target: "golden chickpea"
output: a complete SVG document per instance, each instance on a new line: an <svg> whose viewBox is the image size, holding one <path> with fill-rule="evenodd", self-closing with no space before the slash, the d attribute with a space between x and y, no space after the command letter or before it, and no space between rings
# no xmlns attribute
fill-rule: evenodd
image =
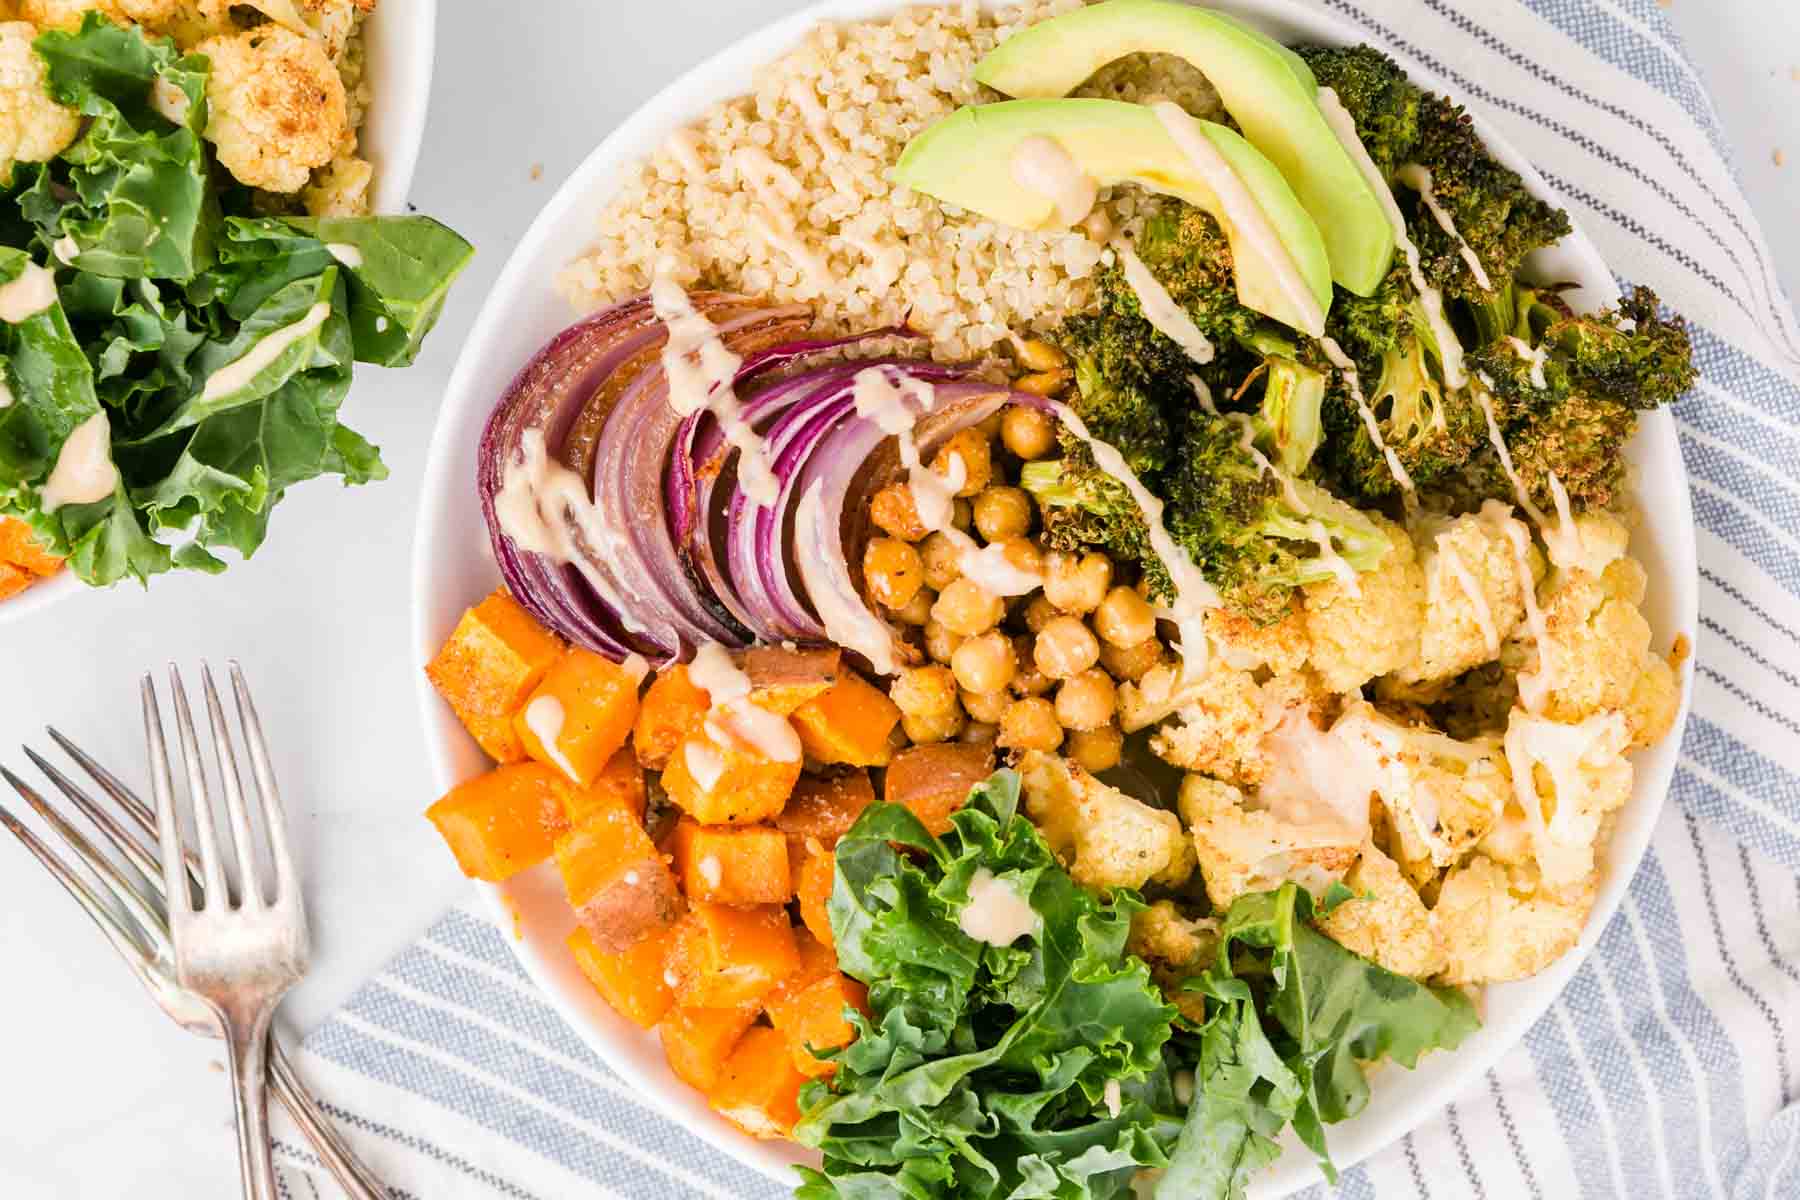
<svg viewBox="0 0 1800 1200"><path fill-rule="evenodd" d="M1057 439L1054 419L1048 414L1032 408L1013 406L1004 411L1001 429L1001 439L1005 448L1018 457L1028 461L1044 457L1054 449Z"/></svg>
<svg viewBox="0 0 1800 1200"><path fill-rule="evenodd" d="M1018 696L1037 696L1048 692L1055 683L1037 667L1034 658L1035 637L1028 635L1015 638L1014 645L1018 669L1010 688Z"/></svg>
<svg viewBox="0 0 1800 1200"><path fill-rule="evenodd" d="M1023 616L1025 627L1034 634L1041 631L1045 624L1059 614L1054 606L1042 592L1033 595L1024 609Z"/></svg>
<svg viewBox="0 0 1800 1200"><path fill-rule="evenodd" d="M1065 368L1027 374L1015 380L1013 386L1021 391L1044 397L1054 396L1063 390L1072 378L1072 372Z"/></svg>
<svg viewBox="0 0 1800 1200"><path fill-rule="evenodd" d="M1135 645L1129 646L1118 646L1110 642L1102 642L1100 649L1100 663L1116 680L1137 682L1162 660L1164 648L1158 639L1151 637Z"/></svg>
<svg viewBox="0 0 1800 1200"><path fill-rule="evenodd" d="M1117 724L1109 724L1098 729L1072 732L1068 737L1067 754L1072 760L1091 773L1098 773L1118 766L1122 756L1123 736Z"/></svg>
<svg viewBox="0 0 1800 1200"><path fill-rule="evenodd" d="M953 500L950 522L953 527L966 533L971 529L973 522L973 509L970 501L960 497Z"/></svg>
<svg viewBox="0 0 1800 1200"><path fill-rule="evenodd" d="M918 513L910 487L904 483L894 483L881 488L872 499L870 516L873 523L885 533L907 542L915 542L925 537L928 531Z"/></svg>
<svg viewBox="0 0 1800 1200"><path fill-rule="evenodd" d="M941 591L932 609L932 618L956 634L968 637L983 633L996 626L1005 614L1005 605L1002 598L991 593L973 581L965 578L957 578Z"/></svg>
<svg viewBox="0 0 1800 1200"><path fill-rule="evenodd" d="M945 714L921 715L902 713L901 727L910 741L916 744L929 744L947 741L955 738L964 728L966 718L960 709L953 709Z"/></svg>
<svg viewBox="0 0 1800 1200"><path fill-rule="evenodd" d="M972 427L991 443L999 437L1003 412L997 411Z"/></svg>
<svg viewBox="0 0 1800 1200"><path fill-rule="evenodd" d="M1118 646L1134 646L1153 636L1156 629L1155 612L1147 601L1133 588L1117 586L1108 591L1094 613L1094 627L1104 640Z"/></svg>
<svg viewBox="0 0 1800 1200"><path fill-rule="evenodd" d="M1035 542L1025 537L1012 537L1001 543L1003 557L1015 569L1028 575L1041 577L1044 569L1043 554Z"/></svg>
<svg viewBox="0 0 1800 1200"><path fill-rule="evenodd" d="M1076 554L1054 550L1045 557L1045 573L1044 594L1055 607L1063 612L1080 616L1094 611L1105 597L1112 577L1112 563L1105 555L1097 553Z"/></svg>
<svg viewBox="0 0 1800 1200"><path fill-rule="evenodd" d="M993 477L990 440L977 428L967 428L953 435L941 446L931 460L931 469L950 478L952 457L961 458L963 465L964 481L956 494L960 497L972 497L987 487Z"/></svg>
<svg viewBox="0 0 1800 1200"><path fill-rule="evenodd" d="M920 587L905 605L892 609L892 616L903 624L910 626L924 626L930 619L930 609L936 598L936 593L928 588Z"/></svg>
<svg viewBox="0 0 1800 1200"><path fill-rule="evenodd" d="M888 608L902 608L918 594L923 584L924 568L920 552L909 543L893 537L878 537L870 540L865 550L863 564L864 578L871 597Z"/></svg>
<svg viewBox="0 0 1800 1200"><path fill-rule="evenodd" d="M989 630L962 643L953 654L951 666L959 685L970 692L983 693L999 692L1010 684L1017 667L1011 640L998 630Z"/></svg>
<svg viewBox="0 0 1800 1200"><path fill-rule="evenodd" d="M1029 697L1014 701L1006 709L999 724L1000 728L998 744L1007 749L1053 751L1061 745L1064 731L1057 721L1054 706L1050 701L1040 697Z"/></svg>
<svg viewBox="0 0 1800 1200"><path fill-rule="evenodd" d="M1055 370L1069 365L1066 354L1053 344L1040 339L1021 339L1014 342L1016 355L1021 365L1029 371L1040 372Z"/></svg>
<svg viewBox="0 0 1800 1200"><path fill-rule="evenodd" d="M953 632L936 620L928 620L923 629L923 637L926 653L935 662L947 664L952 660L955 651L965 638L961 635Z"/></svg>
<svg viewBox="0 0 1800 1200"><path fill-rule="evenodd" d="M1052 679L1066 679L1074 676L1094 665L1098 658L1098 644L1092 631L1078 618L1064 615L1053 618L1037 636L1032 657L1039 670Z"/></svg>
<svg viewBox="0 0 1800 1200"><path fill-rule="evenodd" d="M974 499L972 506L975 529L986 542L996 542L1024 535L1030 530L1033 508L1031 498L1020 488L1002 485L989 487Z"/></svg>
<svg viewBox="0 0 1800 1200"><path fill-rule="evenodd" d="M1013 698L1010 693L1003 689L992 693L977 693L964 690L959 694L963 708L975 722L997 723L1005 708L1011 703Z"/></svg>
<svg viewBox="0 0 1800 1200"><path fill-rule="evenodd" d="M971 720L964 727L958 740L968 743L994 742L997 738L999 730L997 723L975 721Z"/></svg>
<svg viewBox="0 0 1800 1200"><path fill-rule="evenodd" d="M890 686L890 697L903 713L925 716L941 716L952 711L960 711L955 676L949 668L939 665L902 669Z"/></svg>
<svg viewBox="0 0 1800 1200"><path fill-rule="evenodd" d="M1093 667L1065 680L1057 691L1054 704L1058 720L1067 729L1075 731L1090 731L1106 725L1113 719L1117 698L1115 685L1112 679L1104 670Z"/></svg>
<svg viewBox="0 0 1800 1200"><path fill-rule="evenodd" d="M942 532L934 532L922 542L920 548L924 574L923 579L926 586L940 593L961 575L960 559L961 551L953 540Z"/></svg>

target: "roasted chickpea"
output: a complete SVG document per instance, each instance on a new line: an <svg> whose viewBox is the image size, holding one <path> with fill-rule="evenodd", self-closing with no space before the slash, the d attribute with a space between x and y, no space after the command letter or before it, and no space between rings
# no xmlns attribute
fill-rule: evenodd
<svg viewBox="0 0 1800 1200"><path fill-rule="evenodd" d="M1007 707L1002 716L998 744L1007 749L1053 751L1061 745L1064 731L1057 721L1053 703L1041 697L1029 697L1016 700Z"/></svg>
<svg viewBox="0 0 1800 1200"><path fill-rule="evenodd" d="M1001 440L1006 449L1018 457L1027 461L1041 458L1050 453L1056 444L1055 422L1050 415L1032 408L1013 406L1004 410L1001 428Z"/></svg>
<svg viewBox="0 0 1800 1200"><path fill-rule="evenodd" d="M952 740L963 730L967 719L960 708L955 708L944 714L920 715L902 713L901 726L909 740L916 744L929 744Z"/></svg>
<svg viewBox="0 0 1800 1200"><path fill-rule="evenodd" d="M930 589L921 586L905 605L892 609L892 614L895 619L908 626L924 626L930 619L930 609L936 598L936 593Z"/></svg>
<svg viewBox="0 0 1800 1200"><path fill-rule="evenodd" d="M941 716L952 711L960 712L955 677L949 668L938 664L901 670L890 686L890 697L903 713L930 717Z"/></svg>
<svg viewBox="0 0 1800 1200"><path fill-rule="evenodd" d="M996 740L999 732L997 723L987 722L982 722L971 720L964 727L958 739L968 743L991 742Z"/></svg>
<svg viewBox="0 0 1800 1200"><path fill-rule="evenodd" d="M1094 613L1094 628L1104 640L1118 646L1134 646L1153 636L1156 629L1155 612L1147 601L1133 588L1117 586L1108 591Z"/></svg>
<svg viewBox="0 0 1800 1200"><path fill-rule="evenodd" d="M1014 486L991 486L974 498L972 506L975 529L986 542L997 542L1024 535L1029 531L1033 512L1033 504L1026 492Z"/></svg>
<svg viewBox="0 0 1800 1200"><path fill-rule="evenodd" d="M931 460L931 470L950 478L952 457L961 458L963 465L963 483L956 493L960 497L972 497L987 487L993 476L990 440L977 427L962 430L950 437L938 450Z"/></svg>
<svg viewBox="0 0 1800 1200"><path fill-rule="evenodd" d="M1059 551L1054 551L1045 556L1044 594L1055 607L1063 612L1080 616L1094 611L1105 597L1112 577L1112 563L1105 555L1092 552L1080 555Z"/></svg>
<svg viewBox="0 0 1800 1200"><path fill-rule="evenodd" d="M961 551L952 539L941 532L934 532L921 543L920 549L923 567L923 581L926 586L940 593L961 575L960 559Z"/></svg>
<svg viewBox="0 0 1800 1200"><path fill-rule="evenodd" d="M954 633L968 637L983 633L997 625L1005 613L1004 599L989 592L968 578L957 578L941 591L932 609L932 617Z"/></svg>
<svg viewBox="0 0 1800 1200"><path fill-rule="evenodd" d="M1092 631L1078 618L1062 615L1054 618L1037 634L1032 657L1039 670L1052 679L1068 679L1094 665L1098 658L1098 644Z"/></svg>
<svg viewBox="0 0 1800 1200"><path fill-rule="evenodd" d="M1020 365L1029 371L1037 372L1052 371L1069 365L1066 354L1051 343L1038 339L1017 339L1013 344Z"/></svg>
<svg viewBox="0 0 1800 1200"><path fill-rule="evenodd" d="M1100 647L1100 663L1115 679L1123 681L1138 681L1162 660L1164 648L1158 639L1151 637L1135 645L1129 646L1120 646L1103 641Z"/></svg>
<svg viewBox="0 0 1800 1200"><path fill-rule="evenodd" d="M952 659L955 651L965 638L961 635L953 632L934 619L930 619L923 627L923 639L927 655L936 662L947 665Z"/></svg>
<svg viewBox="0 0 1800 1200"><path fill-rule="evenodd" d="M864 579L870 594L876 601L890 608L902 608L918 594L923 584L924 567L920 552L909 543L893 537L879 537L870 540L865 550L863 563Z"/></svg>
<svg viewBox="0 0 1800 1200"><path fill-rule="evenodd" d="M962 643L953 654L951 666L959 685L970 692L983 693L999 692L1010 684L1017 667L1011 640L998 630L989 630Z"/></svg>
<svg viewBox="0 0 1800 1200"><path fill-rule="evenodd" d="M1011 703L1013 698L1009 692L1003 689L992 693L976 693L965 690L960 693L960 699L963 707L974 722L997 723L1005 708Z"/></svg>
<svg viewBox="0 0 1800 1200"><path fill-rule="evenodd" d="M894 483L881 488L872 499L870 515L872 522L885 533L907 542L916 542L925 537L928 531L918 513L910 487L904 483Z"/></svg>
<svg viewBox="0 0 1800 1200"><path fill-rule="evenodd" d="M973 508L970 500L958 497L953 502L951 512L950 522L953 527L966 533L971 529L973 522Z"/></svg>
<svg viewBox="0 0 1800 1200"><path fill-rule="evenodd" d="M1053 396L1062 391L1072 378L1072 372L1065 368L1025 375L1015 380L1013 386L1021 391L1040 396Z"/></svg>
<svg viewBox="0 0 1800 1200"><path fill-rule="evenodd" d="M1035 637L1029 635L1014 638L1015 655L1018 665L1017 671L1011 685L1011 691L1020 696L1038 696L1049 691L1055 683L1037 667L1034 658Z"/></svg>
<svg viewBox="0 0 1800 1200"><path fill-rule="evenodd" d="M973 428L982 434L985 439L991 443L999 437L1002 417L1002 412L995 412L977 424Z"/></svg>
<svg viewBox="0 0 1800 1200"><path fill-rule="evenodd" d="M1106 671L1093 666L1064 681L1057 691L1054 704L1058 720L1067 729L1075 731L1090 731L1108 724L1113 718L1117 700L1115 684Z"/></svg>
<svg viewBox="0 0 1800 1200"><path fill-rule="evenodd" d="M1026 628L1034 634L1041 631L1045 624L1059 614L1054 606L1042 592L1033 595L1023 610L1023 620Z"/></svg>
<svg viewBox="0 0 1800 1200"><path fill-rule="evenodd" d="M1122 755L1123 735L1116 724L1110 724L1097 729L1072 732L1069 736L1066 749L1069 758L1091 773L1098 773L1118 766Z"/></svg>
<svg viewBox="0 0 1800 1200"><path fill-rule="evenodd" d="M1025 537L1012 537L1001 543L1002 548L1001 553L1009 564L1017 570L1031 576L1041 577L1044 569L1043 554L1036 543Z"/></svg>

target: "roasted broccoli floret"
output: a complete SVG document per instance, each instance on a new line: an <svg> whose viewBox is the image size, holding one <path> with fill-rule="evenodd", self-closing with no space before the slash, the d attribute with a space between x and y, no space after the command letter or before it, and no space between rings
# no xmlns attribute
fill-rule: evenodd
<svg viewBox="0 0 1800 1200"><path fill-rule="evenodd" d="M1181 306L1199 330L1221 350L1250 345L1258 332L1275 326L1259 314L1243 306L1238 299L1232 247L1223 230L1211 215L1196 207L1182 204L1166 209L1147 221L1135 244L1136 253L1177 304ZM1129 300L1120 300L1120 306L1139 311L1135 294L1120 280Z"/></svg>
<svg viewBox="0 0 1800 1200"><path fill-rule="evenodd" d="M1272 348L1262 367L1263 388L1257 412L1253 419L1254 444L1286 473L1297 477L1306 473L1324 438L1323 408L1327 391L1327 377L1322 371L1302 362L1292 353Z"/></svg>
<svg viewBox="0 0 1800 1200"><path fill-rule="evenodd" d="M1560 319L1548 323L1541 339L1567 367L1576 388L1601 393L1636 409L1651 410L1673 402L1693 386L1697 373L1693 364L1691 340L1684 321L1678 317L1666 320L1658 314L1659 301L1652 289L1639 286L1615 308L1587 318L1563 310Z"/></svg>
<svg viewBox="0 0 1800 1200"><path fill-rule="evenodd" d="M1166 392L1183 385L1179 350L1138 314L1118 311L1112 282L1102 280L1103 307L1100 313L1080 315L1065 322L1055 334L1056 343L1069 357L1075 374L1071 404L1094 434L1118 447L1135 473L1152 474L1166 465L1173 438L1165 405Z"/></svg>
<svg viewBox="0 0 1800 1200"><path fill-rule="evenodd" d="M1062 459L1029 461L1021 469L1020 486L1035 497L1042 508L1045 540L1053 548L1070 551L1101 549L1117 562L1136 562L1145 573L1153 595L1166 596L1172 591L1169 575L1151 544L1148 525L1140 507L1124 485L1100 469L1080 443L1066 448Z"/></svg>
<svg viewBox="0 0 1800 1200"><path fill-rule="evenodd" d="M1367 44L1353 47L1299 47L1297 52L1311 68L1320 86L1332 88L1357 125L1358 134L1378 167L1390 180L1397 169L1409 160L1418 141L1422 94L1393 59Z"/></svg>

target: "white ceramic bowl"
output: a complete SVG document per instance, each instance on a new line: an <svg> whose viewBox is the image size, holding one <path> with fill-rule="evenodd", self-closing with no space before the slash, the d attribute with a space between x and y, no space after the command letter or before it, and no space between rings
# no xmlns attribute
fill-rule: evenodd
<svg viewBox="0 0 1800 1200"><path fill-rule="evenodd" d="M430 98L436 38L437 0L383 0L366 22L366 70L374 91L361 136L362 151L375 167L373 211L384 214L403 213L423 138ZM66 570L10 599L0 601L0 625L24 619L84 589L84 585Z"/></svg>
<svg viewBox="0 0 1800 1200"><path fill-rule="evenodd" d="M489 410L516 371L545 340L576 318L549 285L554 273L589 243L595 215L618 184L621 168L651 151L668 133L717 101L748 91L754 70L794 44L819 19L860 19L899 8L895 0L828 0L767 27L700 65L672 83L608 136L555 195L531 227L490 293L454 373L430 452L414 550L415 662L428 662L464 609L498 584L475 493L476 444ZM1483 1005L1485 1026L1455 1052L1430 1056L1414 1072L1384 1069L1364 1113L1328 1130L1334 1161L1345 1168L1402 1136L1464 1090L1515 1043L1557 996L1614 913L1651 836L1676 760L1679 730L1637 759L1637 786L1610 843L1601 895L1579 946L1534 979L1487 989ZM520 931L514 949L531 977L596 1052L669 1117L762 1174L791 1183L790 1165L812 1157L789 1143L757 1142L735 1131L667 1069L657 1039L615 1014L584 980L562 944L574 922L553 869L542 868L486 892L500 925ZM1660 412L1647 419L1629 454L1641 478L1656 482L1640 495L1645 518L1632 546L1653 579L1647 614L1660 645L1695 626L1697 584L1693 522L1672 417ZM486 768L485 759L420 674L418 691L436 785L443 790ZM1352 30L1296 0L1224 0L1218 5L1289 41L1340 43L1359 41ZM1540 264L1550 277L1578 281L1577 307L1596 307L1617 299L1612 275L1579 229ZM1295 1145L1252 1189L1261 1197L1282 1196L1320 1178L1309 1153ZM1487 126L1477 123L1489 146L1543 194L1552 195L1540 176ZM1416 73L1424 85L1454 94L1442 81Z"/></svg>

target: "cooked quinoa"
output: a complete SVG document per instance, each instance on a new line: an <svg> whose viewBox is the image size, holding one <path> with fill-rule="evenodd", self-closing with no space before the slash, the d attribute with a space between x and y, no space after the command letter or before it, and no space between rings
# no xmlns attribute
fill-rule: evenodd
<svg viewBox="0 0 1800 1200"><path fill-rule="evenodd" d="M933 339L933 354L946 359L978 358L1013 330L1044 329L1090 303L1094 276L1107 251L1088 231L1028 232L999 225L890 183L886 174L911 138L961 105L1003 98L971 81L974 64L1018 29L1081 5L1081 0L1034 0L991 12L971 3L908 8L885 20L820 25L801 45L760 72L751 94L720 104L632 170L599 217L597 241L558 275L557 287L579 310L590 311L644 290L660 268L687 287L708 286L813 305L823 330L840 333L907 322ZM1077 94L1132 100L1166 96L1199 115L1217 114L1218 98L1199 72L1179 59L1158 55L1123 59L1094 76ZM1133 186L1103 193L1099 208L1113 228L1134 233L1160 200Z"/></svg>

